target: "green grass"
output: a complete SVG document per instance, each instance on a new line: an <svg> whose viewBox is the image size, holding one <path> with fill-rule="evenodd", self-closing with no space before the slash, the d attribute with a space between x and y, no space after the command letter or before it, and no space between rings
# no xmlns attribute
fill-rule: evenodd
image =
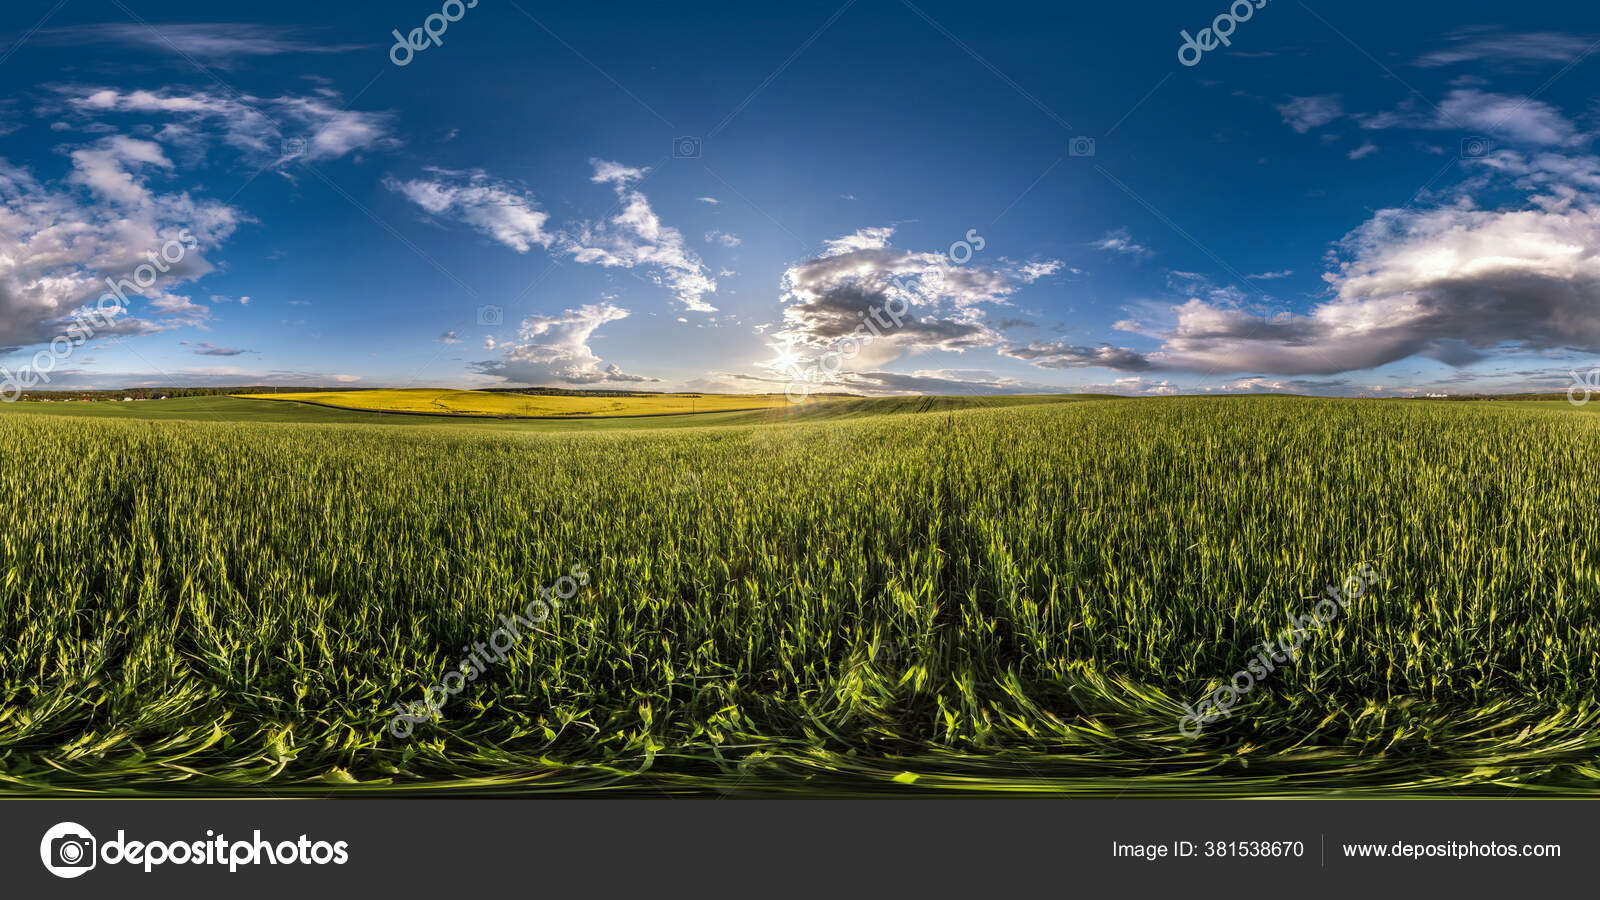
<svg viewBox="0 0 1600 900"><path fill-rule="evenodd" d="M825 418L855 418L888 414L944 411L1108 399L1100 395L1017 395L973 397L915 397L833 400L826 403L810 403L753 411L730 411L685 415L552 420L531 419L509 420L470 417L420 416L341 409L315 403L214 396L131 402L50 403L28 402L0 404L0 414L66 417L216 422L370 425L497 432L570 433L576 431L698 428L713 425L757 425Z"/></svg>
<svg viewBox="0 0 1600 900"><path fill-rule="evenodd" d="M1113 795L1594 793L1600 786L1600 485L1592 474L1600 422L1567 406L1313 400L1271 397L1055 402L1050 399L868 401L765 418L733 413L653 429L419 420L248 401L194 400L177 422L156 402L4 410L0 505L0 782L12 791L167 792L718 790L897 793L951 790L1041 790ZM1384 579L1196 740L1178 735L1181 710L1241 667L1256 645L1365 561ZM415 701L508 613L577 564L591 584L405 741L386 731L393 703ZM239 420L280 410L347 416L318 424Z"/></svg>

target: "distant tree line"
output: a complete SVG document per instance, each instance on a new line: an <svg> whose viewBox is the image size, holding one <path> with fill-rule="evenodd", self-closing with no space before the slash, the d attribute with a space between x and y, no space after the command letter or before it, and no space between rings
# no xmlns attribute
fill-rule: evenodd
<svg viewBox="0 0 1600 900"><path fill-rule="evenodd" d="M312 392L346 390L346 388L297 387L289 388L270 386L239 386L235 387L145 387L108 390L79 390L67 389L23 392L19 400L52 400L59 401L82 400L105 401L125 398L142 399L218 396L235 394L289 392Z"/></svg>

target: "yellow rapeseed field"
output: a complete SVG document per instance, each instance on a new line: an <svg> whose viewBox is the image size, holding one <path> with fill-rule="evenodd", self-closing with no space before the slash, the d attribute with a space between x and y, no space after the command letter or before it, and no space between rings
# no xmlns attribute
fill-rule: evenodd
<svg viewBox="0 0 1600 900"><path fill-rule="evenodd" d="M362 410L480 416L590 417L598 416L634 416L777 408L785 408L791 405L783 394L646 393L609 396L530 395L510 393L425 388L421 389L259 394L241 396L257 399L291 401Z"/></svg>

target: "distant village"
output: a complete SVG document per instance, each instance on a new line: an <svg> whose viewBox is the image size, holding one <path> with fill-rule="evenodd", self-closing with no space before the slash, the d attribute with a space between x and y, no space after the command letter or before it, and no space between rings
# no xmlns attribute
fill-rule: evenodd
<svg viewBox="0 0 1600 900"><path fill-rule="evenodd" d="M152 397L133 397L129 396L100 398L84 397L56 399L47 397L27 398L44 403L61 402L65 403L72 402L88 403L97 402L141 402L153 399L158 400L165 400L169 398L165 395L159 395Z"/></svg>

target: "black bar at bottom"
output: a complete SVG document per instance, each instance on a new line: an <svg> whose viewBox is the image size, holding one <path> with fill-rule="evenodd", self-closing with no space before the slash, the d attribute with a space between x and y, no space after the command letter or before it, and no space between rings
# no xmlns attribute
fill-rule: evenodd
<svg viewBox="0 0 1600 900"><path fill-rule="evenodd" d="M1330 896L1383 886L1377 897L1408 889L1466 888L1473 897L1503 890L1593 885L1597 840L1591 802L1551 800L1096 800L1044 798L854 799L430 799L402 798L329 800L98 800L13 799L0 802L0 870L9 896L113 896L123 889L225 890L229 897L282 896L285 889L326 891L368 888L424 897L428 891L517 889L601 894L694 891L716 896L1007 895L1026 891L1058 896L1091 888L1293 885L1296 894Z"/></svg>

